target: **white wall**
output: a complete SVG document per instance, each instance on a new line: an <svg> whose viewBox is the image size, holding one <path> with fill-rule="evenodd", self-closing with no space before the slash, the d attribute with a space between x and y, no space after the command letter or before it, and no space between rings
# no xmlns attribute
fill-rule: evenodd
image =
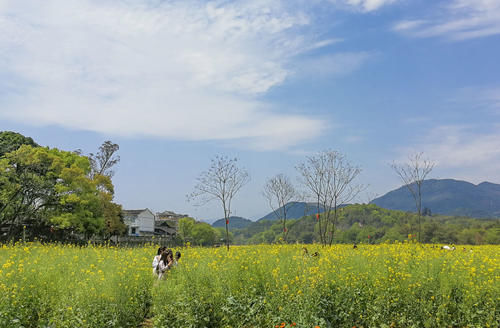
<svg viewBox="0 0 500 328"><path fill-rule="evenodd" d="M136 223L139 227L138 231L154 232L154 226L155 218L154 214L149 211L150 210L145 210L139 214Z"/></svg>

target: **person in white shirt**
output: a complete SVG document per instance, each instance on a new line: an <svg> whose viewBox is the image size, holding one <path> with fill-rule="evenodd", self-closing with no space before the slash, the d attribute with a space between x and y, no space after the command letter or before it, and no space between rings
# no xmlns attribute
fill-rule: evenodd
<svg viewBox="0 0 500 328"><path fill-rule="evenodd" d="M160 280L164 277L165 273L173 266L173 255L171 250L166 250L161 256L157 269L158 277L159 281Z"/></svg>
<svg viewBox="0 0 500 328"><path fill-rule="evenodd" d="M157 254L154 258L152 263L153 273L153 274L157 275L157 268L162 254L165 250L167 248L163 246L158 248Z"/></svg>

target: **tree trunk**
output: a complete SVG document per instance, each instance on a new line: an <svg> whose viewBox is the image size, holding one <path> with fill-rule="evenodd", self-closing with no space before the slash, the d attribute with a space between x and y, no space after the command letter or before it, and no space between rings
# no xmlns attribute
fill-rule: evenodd
<svg viewBox="0 0 500 328"><path fill-rule="evenodd" d="M418 234L418 242L421 243L421 184L418 184L418 223L419 227Z"/></svg>
<svg viewBox="0 0 500 328"><path fill-rule="evenodd" d="M317 222L318 220L319 229L320 241L323 246L325 245L324 238L324 236L322 230L320 211L320 203L319 198L318 196L317 205L317 213L318 217Z"/></svg>
<svg viewBox="0 0 500 328"><path fill-rule="evenodd" d="M228 229L229 213L228 209L226 209L225 202L223 202L224 212L225 221L226 235L226 243L227 249L229 252L229 238Z"/></svg>
<svg viewBox="0 0 500 328"><path fill-rule="evenodd" d="M331 246L333 242L334 234L335 230L335 226L337 219L337 201L335 197L334 204L334 217L333 221L331 234L330 241L329 245Z"/></svg>

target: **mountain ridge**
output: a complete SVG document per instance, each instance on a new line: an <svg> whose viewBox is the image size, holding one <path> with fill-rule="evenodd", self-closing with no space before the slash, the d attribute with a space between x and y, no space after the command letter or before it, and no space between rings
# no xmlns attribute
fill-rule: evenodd
<svg viewBox="0 0 500 328"><path fill-rule="evenodd" d="M317 206L315 203L307 202L302 202L294 201L286 204L285 207L287 210L287 219L296 219L300 218L304 216L315 214L317 213ZM278 220L278 218L275 213L275 211L271 211L271 212L255 221L257 222L265 220L273 221ZM283 211L283 207L281 207L276 210L277 214ZM324 212L324 208L320 207L320 213Z"/></svg>
<svg viewBox="0 0 500 328"><path fill-rule="evenodd" d="M482 218L496 218L500 217L500 184L484 181L476 185L467 181L451 179L429 179L422 182L422 210L426 208L430 209L432 213L445 215L462 216ZM416 212L414 200L406 186L403 185L370 202L383 208L397 210Z"/></svg>

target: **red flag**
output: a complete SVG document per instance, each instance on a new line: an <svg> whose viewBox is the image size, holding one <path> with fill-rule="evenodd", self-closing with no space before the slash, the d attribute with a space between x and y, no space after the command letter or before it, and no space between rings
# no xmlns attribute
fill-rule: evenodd
<svg viewBox="0 0 500 328"><path fill-rule="evenodd" d="M227 218L226 220L226 225L230 224L229 223L229 220Z"/></svg>
<svg viewBox="0 0 500 328"><path fill-rule="evenodd" d="M318 212L316 215L316 219L319 220L320 216L320 215Z"/></svg>

